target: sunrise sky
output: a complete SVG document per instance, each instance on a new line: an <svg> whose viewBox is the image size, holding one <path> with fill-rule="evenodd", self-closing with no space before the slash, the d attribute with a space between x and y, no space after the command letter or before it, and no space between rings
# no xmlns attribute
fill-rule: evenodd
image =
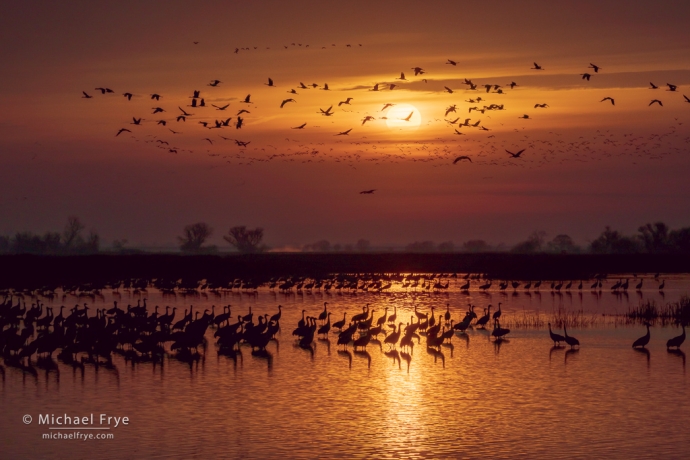
<svg viewBox="0 0 690 460"><path fill-rule="evenodd" d="M133 245L172 245L184 225L204 220L216 229L212 242L223 246L222 235L233 225L264 226L269 247L296 247L325 238L333 243L352 243L363 237L376 246L403 245L416 240L455 241L481 238L493 243L514 244L534 230L570 234L579 244L596 237L606 224L632 234L640 224L661 219L673 227L690 226L690 105L682 95L690 96L690 5L687 1L467 2L399 1L187 2L11 2L0 17L0 99L0 234L61 229L68 215L77 215L107 242L125 238ZM198 123L231 118L228 126L210 130ZM505 110L467 113L469 108L503 104ZM208 107L190 107L194 90L199 90ZM241 129L236 129L237 112L247 109ZM502 94L486 91L484 84L501 85ZM478 127L450 125L457 117ZM192 115L181 122L179 106ZM245 148L221 137L249 142ZM479 86L473 92L464 82L467 78ZM113 88L114 93L102 95L97 87ZM524 150L516 160L505 152ZM452 163L461 154L473 160ZM140 127L132 124L132 117L143 118ZM319 113L332 105L332 117ZM389 111L380 110L386 103L397 104ZM319 87L300 90L300 82ZM251 105L240 102L251 93ZM425 70L415 78L414 66ZM545 70L532 70L535 61ZM590 62L602 67L596 74ZM457 112L444 114L454 104Z"/></svg>

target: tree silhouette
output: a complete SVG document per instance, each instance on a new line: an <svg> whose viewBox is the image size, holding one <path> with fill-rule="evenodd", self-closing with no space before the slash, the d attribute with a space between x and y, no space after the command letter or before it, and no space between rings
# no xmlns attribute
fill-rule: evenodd
<svg viewBox="0 0 690 460"><path fill-rule="evenodd" d="M546 232L542 231L534 231L528 238L526 241L519 243L511 249L511 252L520 253L530 253L541 252L546 238Z"/></svg>
<svg viewBox="0 0 690 460"><path fill-rule="evenodd" d="M657 222L653 224L649 223L638 228L642 242L647 252L652 253L659 253L666 252L670 249L669 230L668 226L662 222Z"/></svg>
<svg viewBox="0 0 690 460"><path fill-rule="evenodd" d="M602 254L613 253L622 254L639 253L641 248L639 243L636 239L628 237L615 230L613 230L607 225L605 229L598 238L591 243L590 248L591 252Z"/></svg>
<svg viewBox="0 0 690 460"><path fill-rule="evenodd" d="M202 248L202 246L212 234L213 230L209 225L204 222L198 222L198 223L187 225L183 231L183 236L178 237L180 244L180 249L184 252L200 252L203 250L211 250L214 248Z"/></svg>
<svg viewBox="0 0 690 460"><path fill-rule="evenodd" d="M81 237L81 232L85 227L78 217L74 216L69 216L68 221L63 231L63 245L66 249L70 249L83 243L83 239Z"/></svg>
<svg viewBox="0 0 690 460"><path fill-rule="evenodd" d="M248 229L246 226L237 226L229 229L228 235L223 236L224 240L233 246L241 253L254 253L263 251L265 248L260 245L263 238L263 228Z"/></svg>
<svg viewBox="0 0 690 460"><path fill-rule="evenodd" d="M576 253L580 251L580 248L575 244L573 240L569 235L565 234L559 234L550 241L547 245L549 251L557 253Z"/></svg>

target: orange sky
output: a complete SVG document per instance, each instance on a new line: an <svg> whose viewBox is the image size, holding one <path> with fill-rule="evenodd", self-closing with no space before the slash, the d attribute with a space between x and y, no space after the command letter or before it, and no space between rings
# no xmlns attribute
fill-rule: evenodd
<svg viewBox="0 0 690 460"><path fill-rule="evenodd" d="M690 190L686 177L690 164L690 105L682 97L690 94L690 35L686 22L690 8L687 2L521 2L483 2L479 5L407 2L349 2L337 6L318 2L253 2L249 5L210 1L200 4L178 3L71 2L69 7L41 1L9 6L0 21L0 95L4 109L0 114L0 233L59 229L68 215L78 215L107 241L124 237L134 244L171 244L185 224L204 220L216 229L215 243L231 225L264 226L269 246L299 246L321 239L348 244L365 237L377 246L402 245L418 240L462 242L473 237L512 244L539 228L550 234L569 233L583 244L609 225L630 233L649 220L664 220L673 227L690 225ZM405 115L380 111L385 103L413 105L412 122L395 121ZM506 110L468 113L469 107L502 103ZM198 122L232 118L229 127L206 129ZM208 108L190 108L192 91L200 90ZM446 120L459 118L489 129L451 126ZM242 129L234 129L238 109L247 108ZM483 84L500 84L505 94L486 93ZM394 90L370 91L375 83L396 83ZM177 123L178 106L194 115ZM523 157L512 160L506 152L524 149ZM451 163L459 155L469 155L474 162ZM244 149L221 137L251 142ZM326 118L318 112L332 104L334 115ZM94 87L111 87L116 93L101 95ZM319 88L298 89L299 82L320 84ZM479 85L477 92L468 90L465 78ZM597 75L588 66L592 61L603 68ZM132 117L143 117L142 126L130 125ZM443 115L450 105L457 105L457 114ZM359 195L360 190L376 188L374 195ZM594 75L588 83L579 76L586 71ZM667 91L666 82L678 85L678 92ZM159 102L150 100L151 92L163 95ZM546 70L530 70L535 60ZM214 78L223 81L216 87L207 86ZM252 105L239 102L251 93ZM647 106L656 97L664 106ZM385 118L406 128L389 127ZM617 105L599 101L609 95ZM129 102L122 95L125 91L135 94ZM414 78L416 65L426 72ZM132 130L115 137L120 127ZM230 106L221 112L210 105ZM295 98L282 109L281 100ZM352 104L337 106L349 96ZM277 87L265 86L270 76ZM82 90L94 98L81 99ZM375 117L362 126L364 116ZM660 88L649 90L650 80ZM352 129L346 137L335 134ZM396 80L405 71L406 81Z"/></svg>

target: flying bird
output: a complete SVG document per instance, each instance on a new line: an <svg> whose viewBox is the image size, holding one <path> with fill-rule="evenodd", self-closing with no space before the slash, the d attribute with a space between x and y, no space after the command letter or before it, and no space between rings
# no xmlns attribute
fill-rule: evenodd
<svg viewBox="0 0 690 460"><path fill-rule="evenodd" d="M165 110L159 107L155 107L157 108L152 108L153 112L153 114L160 113L160 112L164 112Z"/></svg>
<svg viewBox="0 0 690 460"><path fill-rule="evenodd" d="M411 69L414 70L414 75L417 76L421 74L423 74L426 72L420 67L415 67Z"/></svg>
<svg viewBox="0 0 690 460"><path fill-rule="evenodd" d="M675 92L677 89L677 85L669 84L667 82L667 86L670 88L667 91Z"/></svg>
<svg viewBox="0 0 690 460"><path fill-rule="evenodd" d="M333 112L331 112L333 106L331 105L328 109L324 111L323 109L319 109L321 114L325 116L329 116L333 115Z"/></svg>
<svg viewBox="0 0 690 460"><path fill-rule="evenodd" d="M243 123L243 118L242 118L238 116L237 118L236 125L236 129L240 129L242 127Z"/></svg>
<svg viewBox="0 0 690 460"><path fill-rule="evenodd" d="M352 97L348 97L345 101L340 101L338 104L338 106L341 106L343 104L350 105L350 101L354 99Z"/></svg>
<svg viewBox="0 0 690 460"><path fill-rule="evenodd" d="M406 80L404 72L401 72L400 77L395 79L402 80Z"/></svg>
<svg viewBox="0 0 690 460"><path fill-rule="evenodd" d="M216 108L218 110L222 111L228 108L230 104L227 104L223 106L217 106L214 104L211 105Z"/></svg>
<svg viewBox="0 0 690 460"><path fill-rule="evenodd" d="M365 190L358 193L362 194L372 194L378 189L373 189L369 190Z"/></svg>
<svg viewBox="0 0 690 460"><path fill-rule="evenodd" d="M590 81L591 75L592 74L586 73L582 73L584 74L579 74L581 75L583 80L585 80Z"/></svg>
<svg viewBox="0 0 690 460"><path fill-rule="evenodd" d="M245 103L251 103L250 99L251 95L249 93L242 102Z"/></svg>
<svg viewBox="0 0 690 460"><path fill-rule="evenodd" d="M603 102L607 100L609 100L613 106L614 104L615 106L615 100L611 97L607 97L603 98L600 102Z"/></svg>
<svg viewBox="0 0 690 460"><path fill-rule="evenodd" d="M534 108L547 108L549 107L548 104L544 103L542 104L535 104Z"/></svg>
<svg viewBox="0 0 690 460"><path fill-rule="evenodd" d="M270 78L268 78L268 83L265 83L266 86L274 87L275 86L273 80Z"/></svg>
<svg viewBox="0 0 690 460"><path fill-rule="evenodd" d="M368 121L373 121L374 119L374 117L372 116L365 116L362 122L362 126Z"/></svg>
<svg viewBox="0 0 690 460"><path fill-rule="evenodd" d="M651 82L650 83L650 89L658 89L658 86Z"/></svg>
<svg viewBox="0 0 690 460"><path fill-rule="evenodd" d="M511 89L512 89L517 86L520 86L517 83L513 82L512 81L509 85Z"/></svg>
<svg viewBox="0 0 690 460"><path fill-rule="evenodd" d="M119 136L121 133L126 132L130 132L131 134L131 131L130 130L125 128L121 128L117 133L115 137Z"/></svg>
<svg viewBox="0 0 690 460"><path fill-rule="evenodd" d="M368 90L370 91L379 91L379 85L378 83L374 85L373 89Z"/></svg>
<svg viewBox="0 0 690 460"><path fill-rule="evenodd" d="M533 62L534 66L534 67L530 68L533 70L545 70L542 67L535 62L534 63Z"/></svg>
<svg viewBox="0 0 690 460"><path fill-rule="evenodd" d="M153 93L155 94L151 94L151 98L152 100L154 99L158 101L158 99L159 101L161 96L159 94Z"/></svg>
<svg viewBox="0 0 690 460"><path fill-rule="evenodd" d="M467 160L470 162L472 162L472 159L468 156L462 155L464 156L458 156L453 162L453 164L456 164L462 160Z"/></svg>
<svg viewBox="0 0 690 460"><path fill-rule="evenodd" d="M519 158L521 155L526 149L523 149L515 153L511 152L507 150L504 150L509 154L510 154L512 158Z"/></svg>
<svg viewBox="0 0 690 460"><path fill-rule="evenodd" d="M414 111L411 111L409 115L407 117L403 118L399 118L399 120L405 121L409 122L414 113Z"/></svg>
<svg viewBox="0 0 690 460"><path fill-rule="evenodd" d="M307 124L306 122L301 125L296 127L290 128L293 129L304 129Z"/></svg>
<svg viewBox="0 0 690 460"><path fill-rule="evenodd" d="M659 106L663 106L662 102L660 100L656 99L655 99L651 101L648 106L650 106L656 103L660 104L659 105Z"/></svg>
<svg viewBox="0 0 690 460"><path fill-rule="evenodd" d="M458 65L456 64L458 63L452 60L448 59L446 63L447 64L449 64L454 66Z"/></svg>
<svg viewBox="0 0 690 460"><path fill-rule="evenodd" d="M381 111L385 111L384 110L395 105L394 103L386 103L381 110Z"/></svg>
<svg viewBox="0 0 690 460"><path fill-rule="evenodd" d="M290 102L297 102L294 99L291 98L283 100L280 106L280 108L283 108L285 104L289 103Z"/></svg>
<svg viewBox="0 0 690 460"><path fill-rule="evenodd" d="M178 105L178 109L182 112L183 115L188 117L189 116L194 115L189 113L188 113L180 107Z"/></svg>
<svg viewBox="0 0 690 460"><path fill-rule="evenodd" d="M133 118L133 123L130 123L136 125L140 125L140 124L142 120L142 118L140 118L138 119L133 117L132 120Z"/></svg>
<svg viewBox="0 0 690 460"><path fill-rule="evenodd" d="M683 96L685 100L685 102L686 102L690 103L690 98L688 96L684 95Z"/></svg>
<svg viewBox="0 0 690 460"><path fill-rule="evenodd" d="M526 114L523 115L517 118L522 119L530 119L530 116Z"/></svg>
<svg viewBox="0 0 690 460"><path fill-rule="evenodd" d="M221 81L216 79L212 81L207 85L212 87L216 87L221 83L222 83Z"/></svg>
<svg viewBox="0 0 690 460"><path fill-rule="evenodd" d="M124 93L123 96L127 98L127 99L131 101L131 99L133 95L132 93Z"/></svg>
<svg viewBox="0 0 690 460"><path fill-rule="evenodd" d="M598 71L602 68L594 64L590 63L589 68L592 68L596 74Z"/></svg>
<svg viewBox="0 0 690 460"><path fill-rule="evenodd" d="M242 114L243 113L251 113L248 110L242 109L241 110L240 109L236 115L238 116Z"/></svg>
<svg viewBox="0 0 690 460"><path fill-rule="evenodd" d="M242 141L235 139L235 142L238 146L243 147L247 147L248 145L251 141Z"/></svg>
<svg viewBox="0 0 690 460"><path fill-rule="evenodd" d="M352 130L352 128L351 128L347 130L339 133L335 135L338 136L345 135L349 135L349 134Z"/></svg>
<svg viewBox="0 0 690 460"><path fill-rule="evenodd" d="M213 141L212 140L208 138L205 138L201 140L205 140L207 141L212 145L213 145Z"/></svg>
<svg viewBox="0 0 690 460"><path fill-rule="evenodd" d="M453 94L454 91L446 86L444 86L444 87L447 93L448 92L449 94Z"/></svg>
<svg viewBox="0 0 690 460"><path fill-rule="evenodd" d="M327 83L325 83L323 88L321 89L324 90L328 91L329 89L329 87Z"/></svg>
<svg viewBox="0 0 690 460"><path fill-rule="evenodd" d="M82 91L83 95L82 98L91 98L94 97L88 94L84 91Z"/></svg>

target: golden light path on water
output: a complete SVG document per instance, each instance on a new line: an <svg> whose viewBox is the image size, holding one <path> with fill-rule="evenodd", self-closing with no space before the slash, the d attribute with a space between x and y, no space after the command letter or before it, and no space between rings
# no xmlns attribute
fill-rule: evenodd
<svg viewBox="0 0 690 460"><path fill-rule="evenodd" d="M118 354L110 367L70 366L56 360L56 369L36 368L36 377L5 364L0 388L2 453L9 458L63 458L90 457L95 447L84 442L41 441L42 426L22 424L21 416L47 413L75 415L107 413L131 418L130 426L114 430L115 439L98 446L101 457L242 458L472 457L545 459L557 457L638 458L677 458L690 447L685 428L690 421L690 395L684 354L666 352L665 340L680 333L678 326L654 324L648 353L631 350L631 341L644 334L644 327L616 315L649 300L660 304L677 301L690 290L690 276L667 277L663 296L649 275L643 291L624 294L572 290L554 294L544 283L540 292L493 288L483 295L475 288L465 295L457 289L462 281L450 281L449 289L438 293L397 289L390 293L305 292L284 295L261 287L260 292L163 296L159 291L106 293L102 299L86 300L92 309L110 307L115 299L124 308L147 297L149 307L177 307L178 318L192 304L199 313L215 305L216 315L229 303L233 317L246 314L251 306L254 316L277 313L277 305L283 305L282 328L264 356L255 355L245 346L235 357L218 355L212 328L207 333L207 347L198 349L204 357L191 365L169 357L161 364L125 362ZM502 303L502 324L513 329L507 341L495 344L488 331L476 328L455 336L440 352L431 352L416 342L409 361L395 358L385 343L370 342L366 351L345 350L336 344L336 332L315 341L311 351L297 347L292 333L303 310L315 317L323 310L325 301L334 321L359 312L365 304L376 310L375 321L388 306L388 316L396 309L398 320L407 323L414 311L444 313L447 303L453 320L461 318L471 302L480 316L485 307ZM580 351L553 347L543 322L568 317L580 325L567 330L581 341ZM82 304L85 299L67 295L45 305ZM537 323L540 327L517 327Z"/></svg>

